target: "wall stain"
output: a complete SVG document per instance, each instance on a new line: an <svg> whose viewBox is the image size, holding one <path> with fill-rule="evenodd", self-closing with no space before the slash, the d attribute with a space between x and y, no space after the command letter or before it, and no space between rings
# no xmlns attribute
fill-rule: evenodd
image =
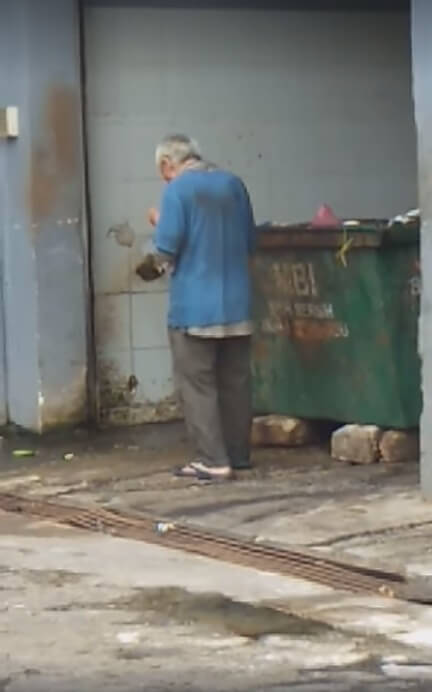
<svg viewBox="0 0 432 692"><path fill-rule="evenodd" d="M82 422L86 418L87 400L87 367L83 366L74 378L67 383L57 394L44 392L44 402L41 408L41 419L42 433L63 425L70 425Z"/></svg>
<svg viewBox="0 0 432 692"><path fill-rule="evenodd" d="M265 339L258 337L260 336L255 336L253 343L253 357L255 361L266 361L270 356L271 351L268 344Z"/></svg>
<svg viewBox="0 0 432 692"><path fill-rule="evenodd" d="M96 301L95 320L96 342L99 347L113 342L120 336L121 338L121 325L119 320L116 321L116 298L119 296L115 296L114 298L108 297L100 301Z"/></svg>
<svg viewBox="0 0 432 692"><path fill-rule="evenodd" d="M46 108L46 122L48 129L52 134L58 170L65 178L70 178L77 172L79 164L79 126L78 121L79 103L76 89L64 86L55 86L50 91Z"/></svg>
<svg viewBox="0 0 432 692"><path fill-rule="evenodd" d="M43 110L39 136L31 157L28 187L28 205L30 209L33 221L39 221L55 212L57 203L61 199L63 186L79 174L80 164L80 132L79 117L80 109L78 93L76 88L62 85L55 85L48 89Z"/></svg>
<svg viewBox="0 0 432 692"><path fill-rule="evenodd" d="M129 407L132 402L133 397L128 386L129 382L129 375L122 374L119 370L114 359L99 358L98 367L98 376L97 380L98 384L99 400L101 410L117 408Z"/></svg>
<svg viewBox="0 0 432 692"><path fill-rule="evenodd" d="M129 406L109 407L101 406L100 412L101 422L107 425L117 426L130 425L138 425L150 423L156 423L176 421L182 419L181 409L178 401L175 395L171 395L157 402L153 402L137 403Z"/></svg>

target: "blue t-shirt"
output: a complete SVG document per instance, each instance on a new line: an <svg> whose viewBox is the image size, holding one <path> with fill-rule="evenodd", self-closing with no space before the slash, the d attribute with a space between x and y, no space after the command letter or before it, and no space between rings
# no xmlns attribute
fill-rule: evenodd
<svg viewBox="0 0 432 692"><path fill-rule="evenodd" d="M173 328L205 327L215 325L226 325L249 320L251 316L251 295L249 271L249 256L253 253L255 244L255 224L249 196L243 182L233 174L220 170L188 170L166 185L161 203L160 218L156 231L155 242L158 251L173 256L175 266L171 280L169 326Z"/></svg>

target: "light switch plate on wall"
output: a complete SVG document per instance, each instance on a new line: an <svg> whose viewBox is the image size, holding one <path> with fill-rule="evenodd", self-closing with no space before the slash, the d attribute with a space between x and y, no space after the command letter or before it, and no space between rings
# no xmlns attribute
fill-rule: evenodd
<svg viewBox="0 0 432 692"><path fill-rule="evenodd" d="M15 138L19 136L19 131L18 108L14 106L9 106L5 107L0 107L0 138Z"/></svg>

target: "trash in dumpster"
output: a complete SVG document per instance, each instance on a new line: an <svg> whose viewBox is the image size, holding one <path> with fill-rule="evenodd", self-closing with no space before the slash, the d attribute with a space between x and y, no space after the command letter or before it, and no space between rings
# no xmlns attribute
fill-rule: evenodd
<svg viewBox="0 0 432 692"><path fill-rule="evenodd" d="M420 209L416 209L408 211L404 214L398 215L389 221L389 226L399 223L405 225L418 222L420 218Z"/></svg>
<svg viewBox="0 0 432 692"><path fill-rule="evenodd" d="M342 244L340 248L336 254L336 258L346 269L348 265L347 258L347 254L353 244L354 240L351 236L351 238L348 237L346 228L344 226L343 236L343 240Z"/></svg>
<svg viewBox="0 0 432 692"><path fill-rule="evenodd" d="M333 228L337 229L342 227L341 219L337 218L330 206L323 204L318 210L316 214L312 220L310 224L310 228L327 228L325 229Z"/></svg>

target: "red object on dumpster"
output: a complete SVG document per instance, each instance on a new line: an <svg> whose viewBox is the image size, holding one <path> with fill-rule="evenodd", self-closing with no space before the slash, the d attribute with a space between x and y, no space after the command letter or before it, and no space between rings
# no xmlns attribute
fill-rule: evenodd
<svg viewBox="0 0 432 692"><path fill-rule="evenodd" d="M315 228L336 228L338 229L342 227L342 223L340 219L336 217L336 216L330 206L325 204L320 206L315 216L310 223L310 227Z"/></svg>

